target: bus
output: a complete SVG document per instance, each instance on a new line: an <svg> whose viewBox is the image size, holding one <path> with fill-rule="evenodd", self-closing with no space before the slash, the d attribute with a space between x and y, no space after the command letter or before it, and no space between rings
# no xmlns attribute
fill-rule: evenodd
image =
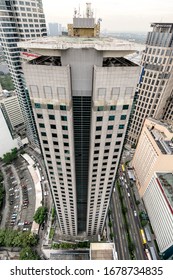
<svg viewBox="0 0 173 280"><path fill-rule="evenodd" d="M151 237L149 231L147 227L144 227L145 234L148 242L151 242Z"/></svg>
<svg viewBox="0 0 173 280"><path fill-rule="evenodd" d="M145 253L148 260L152 260L150 253L148 249L145 249Z"/></svg>
<svg viewBox="0 0 173 280"><path fill-rule="evenodd" d="M149 247L150 253L153 260L157 260L156 254L154 248L155 247Z"/></svg>
<svg viewBox="0 0 173 280"><path fill-rule="evenodd" d="M144 246L147 242L146 241L145 235L143 229L140 229L141 236L142 238L142 242Z"/></svg>

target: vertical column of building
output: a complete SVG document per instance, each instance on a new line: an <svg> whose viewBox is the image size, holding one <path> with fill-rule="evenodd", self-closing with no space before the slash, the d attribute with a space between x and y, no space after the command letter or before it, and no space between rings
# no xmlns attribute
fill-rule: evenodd
<svg viewBox="0 0 173 280"><path fill-rule="evenodd" d="M158 119L162 118L166 101L171 95L172 87L172 83L170 83L173 63L173 53L172 49L173 41L173 24L155 23L151 25L153 27L153 31L149 32L146 43L146 48L142 56L142 67L143 65L142 79L138 89L138 98L135 107L134 113L131 122L130 129L128 133L128 143L132 145L137 143L144 121L147 116L150 116Z"/></svg>
<svg viewBox="0 0 173 280"><path fill-rule="evenodd" d="M88 195L87 230L88 235L94 235L102 233L103 227L104 225L109 203L114 181L118 166L122 150L133 99L135 91L135 87L138 77L140 68L126 61L126 67L125 64L125 60L119 57L117 67L94 67L94 84L92 102L92 113L91 128L90 149L89 174Z"/></svg>
<svg viewBox="0 0 173 280"><path fill-rule="evenodd" d="M43 154L47 169L54 201L62 233L68 235L77 235L77 221L76 198L75 158L74 151L73 119L72 98L71 93L70 70L68 66L59 66L59 58L54 58L55 64L56 65L56 60L58 61L57 66L51 66L53 61L48 57L39 57L34 63L39 65L32 65L32 62L24 65L24 70L27 83L29 90L38 132Z"/></svg>
<svg viewBox="0 0 173 280"><path fill-rule="evenodd" d="M5 56L14 85L17 93L24 117L27 131L27 135L31 143L37 146L39 146L36 128L30 101L28 93L26 89L25 83L22 72L20 57L20 48L17 47L17 43L21 40L27 40L30 38L40 37L46 35L46 30L45 17L43 11L42 5L42 1L37 0L21 1L4 1L2 0L0 4L0 26L1 42Z"/></svg>

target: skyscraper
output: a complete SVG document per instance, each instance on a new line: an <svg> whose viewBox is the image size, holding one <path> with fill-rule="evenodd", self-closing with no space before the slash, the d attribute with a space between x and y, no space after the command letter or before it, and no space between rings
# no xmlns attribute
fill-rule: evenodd
<svg viewBox="0 0 173 280"><path fill-rule="evenodd" d="M20 55L21 49L17 46L17 42L23 41L37 37L41 37L46 35L46 28L45 19L42 6L42 0L14 1L10 1L0 0L0 28L1 44L3 48L4 53L15 88L17 93L24 117L26 127L27 131L27 135L31 143L38 146L38 141L33 114L29 98L28 92L26 88L21 66Z"/></svg>
<svg viewBox="0 0 173 280"><path fill-rule="evenodd" d="M172 68L173 64L173 23L154 23L150 26L154 29L148 33L146 44L146 48L142 56L142 61L141 63L143 68L141 76L141 80L138 89L138 95L132 117L130 127L128 134L128 143L132 145L137 143L145 118L149 116L158 119L162 119L163 117L167 100L170 98L173 87L173 80L171 77L173 70Z"/></svg>
<svg viewBox="0 0 173 280"><path fill-rule="evenodd" d="M69 235L83 234L88 235L95 235L102 232L104 225L114 181L119 162L135 90L141 68L123 57L134 51L135 47L131 43L108 38L99 38L99 26L100 22L96 23L91 12L87 10L86 18L74 17L73 24L69 25L69 37L49 37L19 44L21 47L37 53L39 57L24 63L23 68L26 81L30 96L44 158L48 172L51 188L62 232Z"/></svg>

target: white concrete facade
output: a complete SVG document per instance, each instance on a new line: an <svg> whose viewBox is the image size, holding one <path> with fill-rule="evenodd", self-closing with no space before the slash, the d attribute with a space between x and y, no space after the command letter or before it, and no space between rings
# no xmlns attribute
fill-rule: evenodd
<svg viewBox="0 0 173 280"><path fill-rule="evenodd" d="M139 77L140 67L118 55L131 53L133 48L128 43L120 44L116 43L110 44L112 40L96 38L89 40L81 38L68 38L56 39L58 43L52 44L52 38L47 38L26 43L21 43L25 48L35 51L42 56L22 64L30 95L40 141L46 165L61 229L64 234L71 235L83 234L91 236L102 233L104 225L114 180L122 149L136 86ZM111 47L109 53L108 41Z"/></svg>

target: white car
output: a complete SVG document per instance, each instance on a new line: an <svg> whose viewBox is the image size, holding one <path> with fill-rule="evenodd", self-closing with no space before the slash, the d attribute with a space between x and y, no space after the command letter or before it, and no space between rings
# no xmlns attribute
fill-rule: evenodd
<svg viewBox="0 0 173 280"><path fill-rule="evenodd" d="M126 183L125 186L127 190L128 188L127 184Z"/></svg>
<svg viewBox="0 0 173 280"><path fill-rule="evenodd" d="M134 212L134 216L137 216L137 213L135 209Z"/></svg>
<svg viewBox="0 0 173 280"><path fill-rule="evenodd" d="M129 192L127 193L128 197L130 197L130 193Z"/></svg>

